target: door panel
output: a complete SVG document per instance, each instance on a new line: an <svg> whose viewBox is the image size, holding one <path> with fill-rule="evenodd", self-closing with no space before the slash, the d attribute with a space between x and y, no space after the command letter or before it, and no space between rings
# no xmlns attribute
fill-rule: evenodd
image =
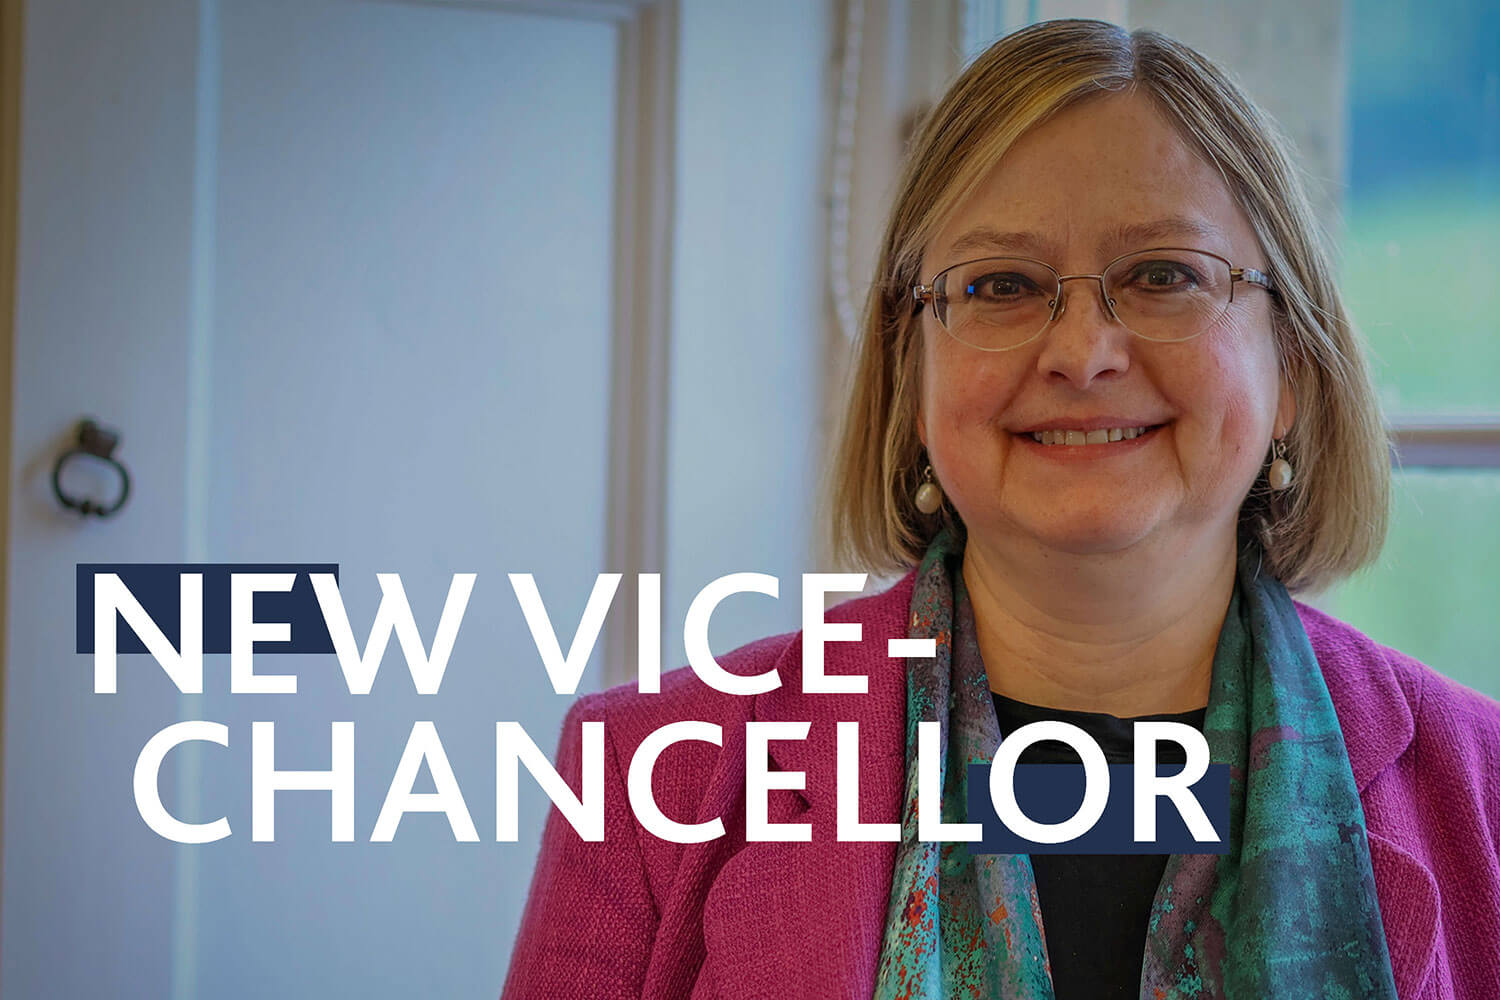
<svg viewBox="0 0 1500 1000"><path fill-rule="evenodd" d="M70 0L31 5L28 16L18 288L14 504L7 711L3 980L8 996L492 995L502 979L546 805L538 790L523 788L521 843L494 844L494 722L517 718L549 753L568 698L552 694L504 574L533 571L562 628L576 618L604 558L616 29L611 23L440 4L226 0L206 6L158 1L126 11ZM430 638L453 572L480 573L440 695L416 696L394 643L371 695L350 697L332 657L261 657L260 672L298 674L296 696L227 695L227 658L208 657L205 695L181 698L147 657L122 659L119 695L92 695L90 658L71 653L74 563L121 561L337 561L355 633L362 643L379 598L375 572L399 571L424 635ZM327 768L330 721L355 721L355 844L330 844L327 793L279 793L275 844L250 841L250 723L274 720L279 767ZM74 419L87 413L121 430L137 493L116 520L82 524L53 509L44 474ZM408 815L391 845L367 841L413 720L435 722L482 840L458 845L441 815ZM163 799L187 821L228 816L233 836L213 845L175 847L146 829L131 800L130 769L147 737L180 718L206 718L229 726L230 747L182 747L162 772Z"/></svg>

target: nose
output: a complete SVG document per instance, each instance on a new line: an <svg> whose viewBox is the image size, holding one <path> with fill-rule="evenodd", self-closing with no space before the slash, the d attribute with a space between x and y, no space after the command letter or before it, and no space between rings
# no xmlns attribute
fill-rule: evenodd
<svg viewBox="0 0 1500 1000"><path fill-rule="evenodd" d="M1057 312L1042 336L1042 345L1037 362L1039 372L1050 380L1063 379L1080 389L1089 388L1097 379L1118 377L1129 369L1132 335L1113 315L1105 299L1102 280L1092 275L1063 276ZM1075 280L1085 280L1080 287L1070 290L1066 283Z"/></svg>

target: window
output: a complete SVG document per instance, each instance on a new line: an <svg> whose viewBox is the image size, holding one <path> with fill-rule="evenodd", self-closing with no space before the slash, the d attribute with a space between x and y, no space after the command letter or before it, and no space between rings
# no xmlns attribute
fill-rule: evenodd
<svg viewBox="0 0 1500 1000"><path fill-rule="evenodd" d="M1464 683L1500 698L1500 670L1491 651L1500 640L1500 576L1495 570L1500 547L1500 357L1500 291L1495 277L1500 241L1500 10L1478 0L1354 0L1347 16L1347 166L1344 173L1342 250L1344 287L1351 309L1372 348L1377 379L1399 451L1391 534L1379 565L1326 596L1330 611Z"/></svg>

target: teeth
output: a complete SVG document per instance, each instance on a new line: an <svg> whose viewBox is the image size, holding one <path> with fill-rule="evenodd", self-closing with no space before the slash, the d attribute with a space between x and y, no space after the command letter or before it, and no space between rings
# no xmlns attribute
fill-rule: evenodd
<svg viewBox="0 0 1500 1000"><path fill-rule="evenodd" d="M1044 445L1076 445L1108 443L1134 439L1147 431L1147 426L1123 428L1097 429L1088 431L1078 430L1048 430L1031 432L1032 439Z"/></svg>

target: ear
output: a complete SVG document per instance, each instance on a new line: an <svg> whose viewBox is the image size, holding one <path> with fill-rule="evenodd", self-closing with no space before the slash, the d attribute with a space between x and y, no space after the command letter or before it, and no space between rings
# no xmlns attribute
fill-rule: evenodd
<svg viewBox="0 0 1500 1000"><path fill-rule="evenodd" d="M1295 420L1297 409L1294 390L1288 378L1284 374L1280 380L1280 390L1275 420L1275 437L1279 438L1288 433Z"/></svg>
<svg viewBox="0 0 1500 1000"><path fill-rule="evenodd" d="M918 438L925 450L927 446L927 437L925 425L925 416L924 407L920 401L917 408L916 423L916 427Z"/></svg>

